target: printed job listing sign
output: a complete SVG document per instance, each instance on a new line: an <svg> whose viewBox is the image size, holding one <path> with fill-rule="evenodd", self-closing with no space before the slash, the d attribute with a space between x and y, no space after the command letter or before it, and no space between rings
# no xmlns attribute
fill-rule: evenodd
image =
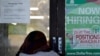
<svg viewBox="0 0 100 56"><path fill-rule="evenodd" d="M66 12L65 17L65 25L66 39L65 38L66 43L65 46L66 44L65 50L66 48L66 56L79 56L77 55L82 56L100 56L100 0L80 0L82 1L78 0L66 0L65 7L65 14Z"/></svg>
<svg viewBox="0 0 100 56"><path fill-rule="evenodd" d="M0 23L29 23L30 13L29 9L30 7L29 3L30 5L30 1L28 0L0 0Z"/></svg>

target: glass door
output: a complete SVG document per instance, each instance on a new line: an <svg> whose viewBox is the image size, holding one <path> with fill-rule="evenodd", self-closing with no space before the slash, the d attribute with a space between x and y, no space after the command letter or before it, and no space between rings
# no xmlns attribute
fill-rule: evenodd
<svg viewBox="0 0 100 56"><path fill-rule="evenodd" d="M65 56L65 45L64 47L65 43L65 32L64 34L65 30L65 14L64 16L65 12L64 8L65 10L64 6L65 8L65 2L64 4L65 0L50 0L50 41L52 49L54 50L59 54L61 55L59 56Z"/></svg>

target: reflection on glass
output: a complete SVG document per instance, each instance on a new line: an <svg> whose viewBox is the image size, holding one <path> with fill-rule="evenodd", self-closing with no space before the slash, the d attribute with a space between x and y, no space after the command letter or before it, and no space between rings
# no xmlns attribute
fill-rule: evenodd
<svg viewBox="0 0 100 56"><path fill-rule="evenodd" d="M9 24L9 25L8 29L9 27L8 32L10 34L8 34L10 46L12 48L9 48L9 53L11 53L11 54L7 56L15 56L16 53L19 48L23 42L28 33L32 31L37 30L44 32L47 38L48 41L49 39L49 0L30 0L31 3L30 6L31 4L30 9L30 13L31 11L30 16L30 23L28 24L23 24L15 23Z"/></svg>

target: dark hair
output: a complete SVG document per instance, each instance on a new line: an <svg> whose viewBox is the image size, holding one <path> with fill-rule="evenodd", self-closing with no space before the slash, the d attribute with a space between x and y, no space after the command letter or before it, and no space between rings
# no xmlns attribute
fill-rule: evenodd
<svg viewBox="0 0 100 56"><path fill-rule="evenodd" d="M30 32L28 36L26 38L24 42L16 55L16 56L20 56L19 55L20 52L28 54L33 54L39 51L50 51L50 48L47 44L46 36L44 35L45 34L39 31L33 31L31 32Z"/></svg>

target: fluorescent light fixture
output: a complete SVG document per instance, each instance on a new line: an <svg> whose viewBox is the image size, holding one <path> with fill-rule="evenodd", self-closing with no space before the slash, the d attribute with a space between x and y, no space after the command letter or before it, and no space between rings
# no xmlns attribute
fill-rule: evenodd
<svg viewBox="0 0 100 56"><path fill-rule="evenodd" d="M39 8L37 7L31 7L30 10L35 11L39 10Z"/></svg>
<svg viewBox="0 0 100 56"><path fill-rule="evenodd" d="M13 25L17 25L17 23L12 23Z"/></svg>
<svg viewBox="0 0 100 56"><path fill-rule="evenodd" d="M30 16L30 19L44 19L44 16Z"/></svg>

